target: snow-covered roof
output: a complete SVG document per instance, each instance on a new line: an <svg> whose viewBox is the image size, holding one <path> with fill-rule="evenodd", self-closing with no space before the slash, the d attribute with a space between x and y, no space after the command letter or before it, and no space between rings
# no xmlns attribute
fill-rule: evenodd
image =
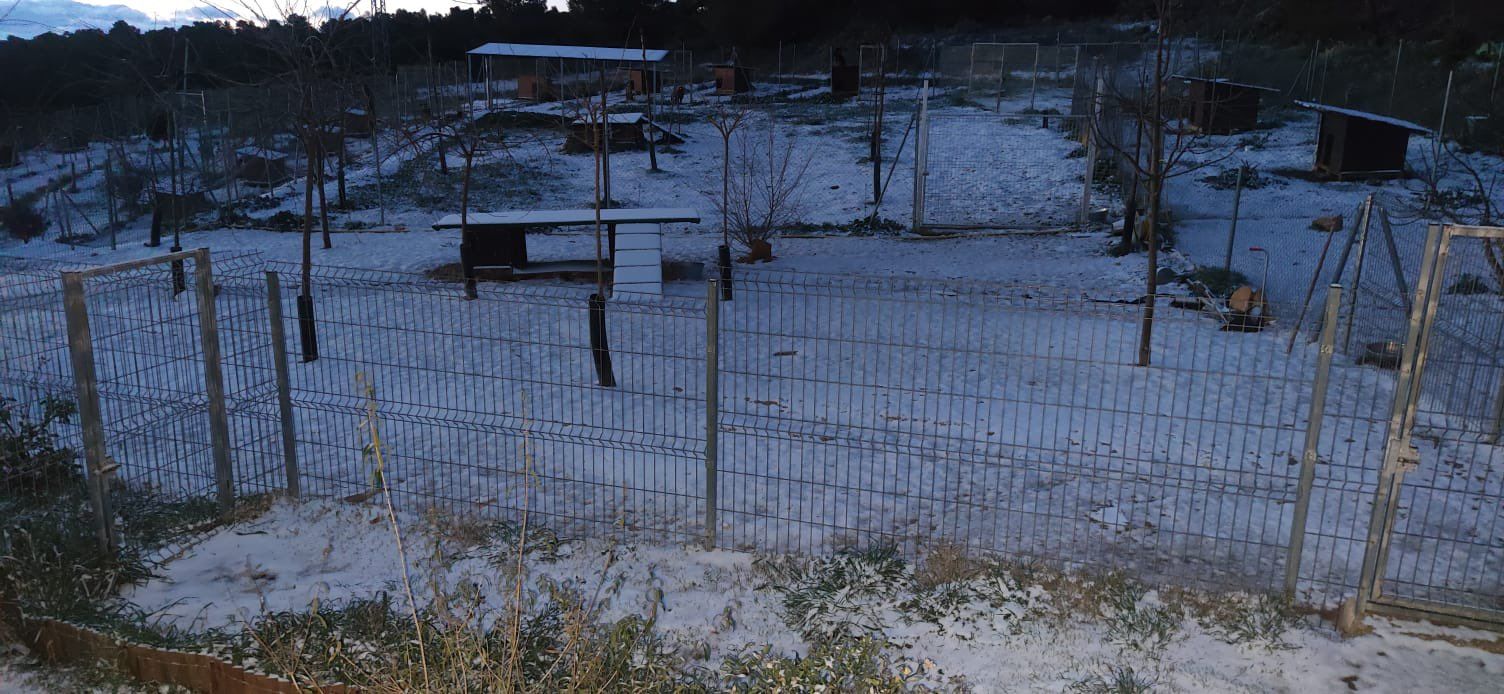
<svg viewBox="0 0 1504 694"><path fill-rule="evenodd" d="M473 227L541 226L569 226L594 224L596 213L593 209L574 210L525 210L497 213L472 213L468 215L468 224ZM700 223L700 216L697 211L687 208L612 208L600 210L601 222L620 224L647 223ZM432 226L435 230L459 228L461 217L457 213L444 216Z"/></svg>
<svg viewBox="0 0 1504 694"><path fill-rule="evenodd" d="M1428 128L1405 120L1373 113L1312 102L1296 100L1295 104L1300 107L1315 110L1319 112L1327 112L1389 125L1405 129L1428 136L1433 132Z"/></svg>
<svg viewBox="0 0 1504 694"><path fill-rule="evenodd" d="M1175 79L1191 82L1201 82L1217 84L1234 87L1248 89L1270 92L1276 92L1280 90L1266 86L1237 82L1223 78L1211 78L1183 75L1173 75Z"/></svg>
<svg viewBox="0 0 1504 694"><path fill-rule="evenodd" d="M669 51L652 49L646 50L580 46L568 46L529 44L487 43L469 51L469 55L534 58L565 59L625 62L660 62L667 57Z"/></svg>
<svg viewBox="0 0 1504 694"><path fill-rule="evenodd" d="M235 150L236 154L243 157L252 157L259 158L271 161L286 159L288 154L260 147L252 146L246 146Z"/></svg>
<svg viewBox="0 0 1504 694"><path fill-rule="evenodd" d="M607 120L610 124L617 125L627 125L640 124L647 121L646 114L638 112L631 113L616 113L608 115ZM595 122L595 118L577 118L572 122L576 125L583 125L587 123Z"/></svg>

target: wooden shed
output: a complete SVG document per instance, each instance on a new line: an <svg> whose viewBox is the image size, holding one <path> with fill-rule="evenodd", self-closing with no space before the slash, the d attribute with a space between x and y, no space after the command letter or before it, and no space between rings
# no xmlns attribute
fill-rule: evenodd
<svg viewBox="0 0 1504 694"><path fill-rule="evenodd" d="M1181 77L1189 85L1186 101L1187 116L1193 127L1206 134L1227 134L1257 128L1262 93L1279 91L1274 89L1257 85L1236 82L1219 78Z"/></svg>
<svg viewBox="0 0 1504 694"><path fill-rule="evenodd" d="M649 92L657 93L664 81L662 71L637 67L628 70L628 79L631 91L637 94L645 94Z"/></svg>
<svg viewBox="0 0 1504 694"><path fill-rule="evenodd" d="M749 92L753 90L749 69L744 66L732 64L720 64L711 66L716 86L716 95L731 95Z"/></svg>
<svg viewBox="0 0 1504 694"><path fill-rule="evenodd" d="M1297 101L1295 105L1317 111L1320 116L1314 167L1316 171L1339 179L1352 178L1384 178L1403 177L1406 173L1405 164L1409 139L1412 134L1430 135L1431 131L1423 126L1387 116L1317 103Z"/></svg>
<svg viewBox="0 0 1504 694"><path fill-rule="evenodd" d="M558 91L556 86L547 76L528 74L518 76L517 98L522 100L539 101L550 101L558 98Z"/></svg>
<svg viewBox="0 0 1504 694"><path fill-rule="evenodd" d="M273 186L291 180L292 176L288 166L288 154L259 147L251 146L237 149L235 153L237 166L235 175L241 181L249 184Z"/></svg>
<svg viewBox="0 0 1504 694"><path fill-rule="evenodd" d="M200 213L212 210L216 207L204 190L187 191L175 193L163 190L153 190L153 203L154 209L164 222L175 218L180 221L186 221Z"/></svg>
<svg viewBox="0 0 1504 694"><path fill-rule="evenodd" d="M344 113L342 119L342 126L347 137L370 137L374 131L374 117L364 109L356 108L348 108Z"/></svg>
<svg viewBox="0 0 1504 694"><path fill-rule="evenodd" d="M848 97L858 95L860 87L860 74L858 66L837 64L831 67L830 88L832 96L839 97Z"/></svg>
<svg viewBox="0 0 1504 694"><path fill-rule="evenodd" d="M656 134L656 142L660 144L678 144L683 140L649 120L644 113L619 113L608 115L610 148L611 152L630 150L645 149L648 142L646 128L653 128ZM563 152L573 154L585 153L594 151L595 134L599 127L598 123L583 119L577 119L572 122L564 144Z"/></svg>

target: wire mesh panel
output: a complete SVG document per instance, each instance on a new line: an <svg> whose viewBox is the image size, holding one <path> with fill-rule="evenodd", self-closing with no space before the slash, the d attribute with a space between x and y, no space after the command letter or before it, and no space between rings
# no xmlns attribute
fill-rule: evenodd
<svg viewBox="0 0 1504 694"><path fill-rule="evenodd" d="M1302 346L1287 356L1276 333L1226 332L1210 317L1161 305L1155 328L1153 367L1136 365L1143 307L1134 303L1067 298L1036 289L804 278L757 273L740 277L735 301L722 308L720 497L724 537L737 546L817 552L851 542L888 541L908 546L943 543L1019 557L1109 568L1131 568L1146 576L1258 589L1278 585L1285 557L1310 397L1315 348ZM1337 556L1335 538L1313 548L1312 556ZM1302 576L1327 576L1332 570L1313 559ZM1366 443L1383 434L1350 422ZM1351 444L1327 442L1331 455L1347 455ZM1314 534L1332 534L1323 521L1312 524Z"/></svg>
<svg viewBox="0 0 1504 694"><path fill-rule="evenodd" d="M83 283L106 454L116 467L113 476L117 483L173 502L216 495L215 453L210 424L210 395L206 384L204 335L195 282L195 256L185 260L90 271ZM230 432L232 479L238 482L240 494L280 489L274 421L257 404L273 396L264 303L247 290L239 276L260 266L259 257L245 256L219 264L226 276L212 298L223 321L218 337L227 413L235 412Z"/></svg>
<svg viewBox="0 0 1504 694"><path fill-rule="evenodd" d="M74 399L58 270L74 266L62 263L14 258L0 258L0 410L4 410L0 436L13 437L25 427L42 427L56 437L54 455L49 461L27 460L13 450L6 453L17 457L0 460L0 497L13 502L27 496L55 494L61 486L82 485L82 474L75 454L80 445L76 415L71 414Z"/></svg>
<svg viewBox="0 0 1504 694"><path fill-rule="evenodd" d="M980 228L1031 230L1073 227L1078 224L1087 167L1086 137L1089 129L1084 118L1034 114L999 114L986 112L941 110L929 113L925 144L923 228Z"/></svg>
<svg viewBox="0 0 1504 694"><path fill-rule="evenodd" d="M306 494L357 495L378 488L370 423L374 415L382 445L385 482L408 509L435 508L462 516L516 518L525 512L557 531L602 533L614 528L696 536L702 528L705 313L700 302L669 299L658 302L608 301L606 330L615 387L601 387L590 340L588 291L574 288L484 285L477 300L465 301L462 285L391 273L319 268L312 281L319 352L318 360L292 364L292 388L297 407L298 452ZM273 266L284 275L289 317L297 289L295 266ZM288 321L289 350L297 356L297 326Z"/></svg>
<svg viewBox="0 0 1504 694"><path fill-rule="evenodd" d="M1424 364L1411 434L1420 451L1418 468L1404 476L1391 528L1381 593L1405 601L1433 604L1504 620L1504 461L1500 437L1504 430L1504 303L1500 302L1502 241L1459 234L1450 238L1447 254L1438 260L1428 326L1421 343Z"/></svg>

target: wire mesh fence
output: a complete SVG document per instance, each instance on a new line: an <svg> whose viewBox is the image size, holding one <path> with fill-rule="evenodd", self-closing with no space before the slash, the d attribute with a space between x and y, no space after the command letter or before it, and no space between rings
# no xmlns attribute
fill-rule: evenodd
<svg viewBox="0 0 1504 694"><path fill-rule="evenodd" d="M589 290L487 283L471 302L459 283L385 272L317 267L304 289L296 265L247 259L217 269L217 299L237 495L277 489L287 484L276 401L271 319L282 313L293 443L302 495L362 498L387 485L404 510L491 519L531 518L557 532L580 535L627 532L762 551L823 552L851 544L894 543L911 552L943 544L1021 560L1133 573L1162 583L1268 591L1294 587L1304 600L1321 603L1352 593L1362 567L1376 483L1389 438L1395 379L1388 367L1344 354L1323 366L1320 346L1286 329L1238 331L1170 296L1155 300L1151 366L1137 365L1145 305L1139 300L1098 300L1037 287L748 271L734 279L734 300L715 304L693 298L606 302L604 343L591 340ZM184 495L209 495L214 487L195 310L186 295L176 298L170 264L99 277L89 288L110 444L123 483ZM1420 405L1427 431L1466 430L1472 437L1438 435L1434 460L1408 486L1386 576L1412 591L1477 606L1497 600L1498 484L1490 471L1495 447L1444 393ZM6 390L36 401L45 385L71 387L50 267L33 268L2 285L13 295L0 320L33 329L5 333L5 363L37 364ZM302 362L295 297L313 295L319 357ZM1455 316L1474 314L1495 295L1452 293ZM1336 343L1346 298L1336 297L1325 338ZM602 386L602 351L614 386ZM268 295L267 270L282 289Z"/></svg>
<svg viewBox="0 0 1504 694"><path fill-rule="evenodd" d="M985 228L1027 230L1067 228L1080 224L1083 207L1091 192L1087 178L1090 168L1089 125L1084 118L1060 115L938 111L928 114L921 128L923 198L917 228Z"/></svg>
<svg viewBox="0 0 1504 694"><path fill-rule="evenodd" d="M701 302L670 300L659 303L612 301L607 315L615 387L601 387L588 330L588 291L559 288L489 287L476 301L463 301L463 285L388 273L320 268L311 285L316 301L319 359L291 366L291 390L298 409L297 440L305 494L343 496L371 491L376 480L369 421L374 414L384 446L386 483L409 508L436 507L448 512L492 517L528 512L561 532L614 527L679 535L699 533L704 443L704 310ZM294 278L298 268L274 263L268 269ZM293 306L291 281L284 303Z"/></svg>

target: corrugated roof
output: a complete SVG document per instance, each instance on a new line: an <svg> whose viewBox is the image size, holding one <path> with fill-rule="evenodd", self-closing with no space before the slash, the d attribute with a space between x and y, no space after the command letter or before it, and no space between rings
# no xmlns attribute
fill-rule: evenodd
<svg viewBox="0 0 1504 694"><path fill-rule="evenodd" d="M667 57L669 51L652 49L646 50L597 47L498 43L488 43L467 52L471 55L533 58L564 59L625 62L660 62Z"/></svg>
<svg viewBox="0 0 1504 694"><path fill-rule="evenodd" d="M1351 109L1312 102L1298 100L1294 102L1297 106L1318 111L1335 113L1350 117L1391 125L1426 135L1432 134L1432 130L1414 123L1393 117Z"/></svg>

